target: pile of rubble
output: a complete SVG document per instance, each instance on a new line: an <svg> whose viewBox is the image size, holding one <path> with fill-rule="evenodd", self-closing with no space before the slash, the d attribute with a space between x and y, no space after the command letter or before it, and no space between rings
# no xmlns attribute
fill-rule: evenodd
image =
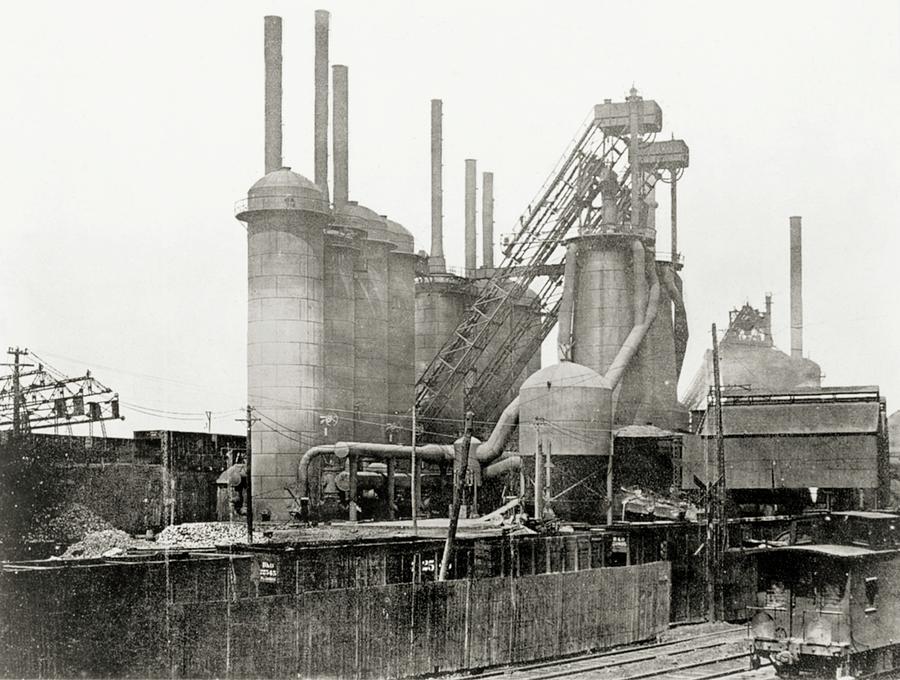
<svg viewBox="0 0 900 680"><path fill-rule="evenodd" d="M89 534L114 529L113 525L108 522L86 507L76 502L67 506L54 508L34 518L31 524L31 530L25 540L30 541L45 541L63 543L72 543L80 540Z"/></svg>
<svg viewBox="0 0 900 680"><path fill-rule="evenodd" d="M124 553L128 548L137 547L137 542L126 532L116 529L108 529L89 533L80 541L70 546L61 557L65 559L84 558L93 558L107 556L112 552L118 554Z"/></svg>
<svg viewBox="0 0 900 680"><path fill-rule="evenodd" d="M159 547L170 547L193 548L211 547L216 545L248 542L247 529L245 524L241 523L207 522L197 522L168 526L158 534L156 542ZM262 543L268 540L261 532L255 529L253 539L255 543Z"/></svg>

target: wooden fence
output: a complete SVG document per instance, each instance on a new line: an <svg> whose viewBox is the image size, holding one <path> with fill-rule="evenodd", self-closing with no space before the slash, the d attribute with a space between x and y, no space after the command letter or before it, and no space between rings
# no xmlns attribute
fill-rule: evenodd
<svg viewBox="0 0 900 680"><path fill-rule="evenodd" d="M185 677L262 677L397 678L521 662L649 639L668 628L671 566L666 561L646 564L512 578L508 577L317 591L258 597L226 587L180 597L163 583L132 583L130 600L70 601L71 589L58 598L41 587L42 612L32 609L6 627L0 643L0 664L5 676L46 677L96 676ZM210 585L224 581L214 576Z"/></svg>

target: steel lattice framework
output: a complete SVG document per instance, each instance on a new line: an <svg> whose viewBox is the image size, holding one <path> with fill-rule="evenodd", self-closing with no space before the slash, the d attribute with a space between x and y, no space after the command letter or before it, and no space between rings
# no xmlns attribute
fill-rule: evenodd
<svg viewBox="0 0 900 680"><path fill-rule="evenodd" d="M562 275L565 253L564 240L576 233L634 233L631 222L632 194L628 136L604 134L601 119L592 113L578 131L528 210L519 220L516 233L504 249L504 259L483 286L474 304L420 377L416 387L416 406L422 420L438 419L454 393L465 383L466 405L482 420L493 420L503 406L502 399L556 323L562 296ZM684 167L687 163L686 146L678 140L654 143L640 138L640 201L648 196L661 176L660 171L671 167L671 145L683 145ZM598 203L602 181L618 177L616 224L601 224L602 212ZM523 314L512 316L517 303L520 310L527 290L536 294ZM502 327L508 331L486 357L484 352ZM640 236L654 238L655 234L642 230ZM656 147L670 155L653 154Z"/></svg>

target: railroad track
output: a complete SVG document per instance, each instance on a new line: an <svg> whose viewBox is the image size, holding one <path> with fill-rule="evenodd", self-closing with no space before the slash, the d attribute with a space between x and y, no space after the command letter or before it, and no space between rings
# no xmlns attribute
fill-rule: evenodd
<svg viewBox="0 0 900 680"><path fill-rule="evenodd" d="M642 680L646 678L680 677L684 680L711 680L748 671L748 655L746 650L736 653L720 653L709 659L690 661L662 669L640 670L640 664L655 661L663 657L670 659L681 656L701 652L710 652L746 639L745 633L729 633L715 632L683 639L591 654L552 660L510 668L496 669L479 674L479 678L501 676L529 680L547 680L614 671L616 680ZM717 664L722 665L718 668L709 668Z"/></svg>

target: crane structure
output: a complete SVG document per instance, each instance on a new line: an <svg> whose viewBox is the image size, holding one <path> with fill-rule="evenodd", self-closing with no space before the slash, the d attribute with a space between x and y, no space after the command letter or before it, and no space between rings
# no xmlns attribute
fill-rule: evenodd
<svg viewBox="0 0 900 680"><path fill-rule="evenodd" d="M681 139L658 142L652 137L662 129L662 111L656 102L642 99L633 88L625 103L606 102L595 106L528 209L519 219L516 232L504 243L503 258L453 333L420 376L416 386L416 410L423 421L438 419L457 388L464 385L466 408L473 411L482 422L494 419L503 407L501 399L556 324L562 297L566 239L577 234L622 234L655 243L655 229L648 227L646 201L665 170L669 172L671 184L688 163L688 147ZM512 316L513 308L529 288L535 294L526 314ZM490 347L490 357L484 353L502 327L509 331ZM535 330L534 318L541 319Z"/></svg>
<svg viewBox="0 0 900 680"><path fill-rule="evenodd" d="M120 419L118 395L101 383L87 371L82 376L71 378L46 364L27 349L9 347L7 353L13 357L13 361L1 364L12 369L10 374L0 377L0 429L10 427L13 435L17 436L38 429L65 426L70 430L72 425L100 422L105 431L104 420ZM23 357L33 357L41 362L36 364L22 362Z"/></svg>

